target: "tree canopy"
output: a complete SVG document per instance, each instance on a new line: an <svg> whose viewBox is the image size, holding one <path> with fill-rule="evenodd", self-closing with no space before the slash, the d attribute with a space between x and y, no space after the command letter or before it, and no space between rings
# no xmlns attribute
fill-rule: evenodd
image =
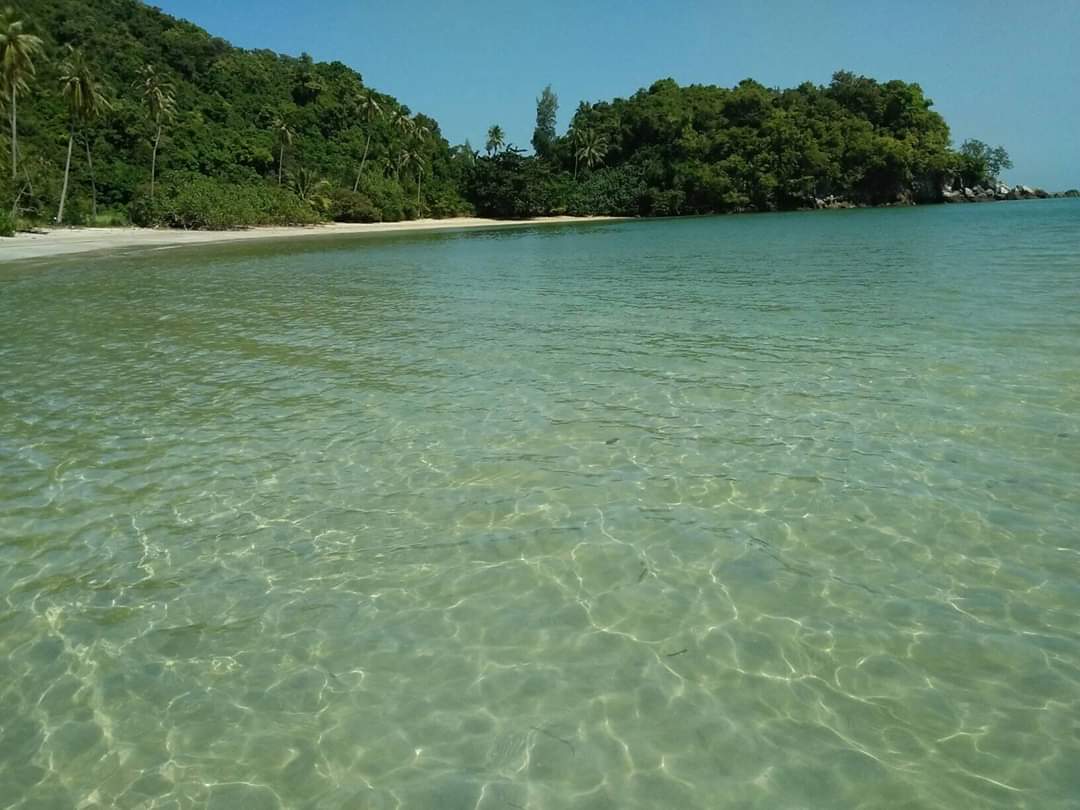
<svg viewBox="0 0 1080 810"><path fill-rule="evenodd" d="M807 82L790 89L770 88L748 78L733 87L688 85L665 78L625 99L580 103L565 134L557 133L558 96L548 85L537 99L532 156L510 145L501 126L489 128L483 155L466 145L450 147L435 120L366 85L359 73L343 64L234 47L197 27L133 0L24 0L18 10L0 14L0 60L10 143L0 168L0 193L23 219L46 221L61 207L65 223L117 218L142 224L224 227L265 222L303 222L331 218L350 221L385 220L476 212L497 216L560 214L666 215L795 209L832 195L859 204L937 201L949 183L984 184L1012 165L1004 149L973 140L953 151L948 127L918 84L838 71L824 87ZM92 88L98 99L93 113L80 101ZM71 53L80 53L77 84L72 74Z"/></svg>

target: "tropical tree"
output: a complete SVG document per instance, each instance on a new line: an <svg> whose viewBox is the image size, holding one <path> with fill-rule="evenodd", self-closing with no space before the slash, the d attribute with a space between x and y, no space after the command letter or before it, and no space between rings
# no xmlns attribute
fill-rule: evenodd
<svg viewBox="0 0 1080 810"><path fill-rule="evenodd" d="M302 167L294 173L290 173L293 189L301 200L314 207L325 210L330 204L327 192L330 187L330 183L317 175L314 171Z"/></svg>
<svg viewBox="0 0 1080 810"><path fill-rule="evenodd" d="M959 159L959 166L964 182L973 185L992 182L997 182L1000 173L1004 170L1013 168L1013 164L1007 151L1003 146L991 147L978 139L970 139L962 143L958 151Z"/></svg>
<svg viewBox="0 0 1080 810"><path fill-rule="evenodd" d="M382 108L375 94L369 91L363 94L358 103L359 110L365 121L366 137L363 155L354 185L353 192L358 191L360 181L368 156L372 138L374 121L383 116Z"/></svg>
<svg viewBox="0 0 1080 810"><path fill-rule="evenodd" d="M161 76L153 65L145 65L140 71L140 77L135 84L135 88L140 91L156 130L153 146L150 199L154 200L157 156L161 137L165 123L172 121L175 116L175 91L173 85L166 79Z"/></svg>
<svg viewBox="0 0 1080 810"><path fill-rule="evenodd" d="M400 180L400 175L401 169L405 167L411 159L411 154L409 150L405 148L401 148L398 152L396 159L393 164L395 180Z"/></svg>
<svg viewBox="0 0 1080 810"><path fill-rule="evenodd" d="M581 137L581 130L572 124L567 134L574 157L574 180L576 181L579 169L579 149Z"/></svg>
<svg viewBox="0 0 1080 810"><path fill-rule="evenodd" d="M575 154L576 160L583 162L590 169L602 162L607 152L607 143L604 138L593 130L585 130L580 134L578 146Z"/></svg>
<svg viewBox="0 0 1080 810"><path fill-rule="evenodd" d="M391 125L403 134L407 136L412 133L414 126L413 120L401 109L397 109L391 114L390 121Z"/></svg>
<svg viewBox="0 0 1080 810"><path fill-rule="evenodd" d="M69 116L69 138L62 190L56 220L57 224L62 224L68 188L72 155L76 132L79 124L89 122L111 106L99 88L92 70L82 53L68 45L67 57L61 66L60 81L62 92L67 104ZM89 141L86 141L88 160L92 172Z"/></svg>
<svg viewBox="0 0 1080 810"><path fill-rule="evenodd" d="M35 75L34 59L43 53L43 44L40 38L24 31L24 21L18 18L17 12L8 6L0 17L0 86L7 102L10 124L11 148L11 174L13 182L17 180L18 158L17 135L17 101L19 93L27 90L30 79Z"/></svg>
<svg viewBox="0 0 1080 810"><path fill-rule="evenodd" d="M495 124L488 129L487 138L485 149L489 156L498 152L501 148L505 146L505 135L500 125Z"/></svg>
<svg viewBox="0 0 1080 810"><path fill-rule="evenodd" d="M537 98L536 117L536 123L532 140L533 149L540 158L550 158L556 139L556 123L558 108L558 98L549 84L543 90L541 96Z"/></svg>
<svg viewBox="0 0 1080 810"><path fill-rule="evenodd" d="M418 117L413 120L410 133L415 140L419 143L424 143L431 134L431 130Z"/></svg>
<svg viewBox="0 0 1080 810"><path fill-rule="evenodd" d="M418 216L422 216L422 206L421 189L425 160L423 147L427 139L431 134L431 130L417 117L413 122L411 133L413 140L413 147L408 153L408 161L414 165L417 173L417 206Z"/></svg>
<svg viewBox="0 0 1080 810"><path fill-rule="evenodd" d="M283 164L286 145L292 145L295 136L295 132L283 116L276 116L271 125L279 148L278 185L281 186L283 179Z"/></svg>
<svg viewBox="0 0 1080 810"><path fill-rule="evenodd" d="M407 160L413 164L416 170L417 176L417 217L422 219L423 213L421 191L422 178L424 171L425 159L423 153L418 149L407 153Z"/></svg>

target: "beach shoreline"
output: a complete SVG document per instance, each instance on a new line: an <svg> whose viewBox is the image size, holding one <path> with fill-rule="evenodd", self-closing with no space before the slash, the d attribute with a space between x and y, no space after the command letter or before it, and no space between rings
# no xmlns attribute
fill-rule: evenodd
<svg viewBox="0 0 1080 810"><path fill-rule="evenodd" d="M71 255L107 252L124 249L150 249L217 244L321 237L476 229L489 229L564 224L622 221L620 217L580 217L560 216L520 220L500 220L472 217L415 220L390 223L332 223L310 226L263 226L231 231L191 231L129 227L79 228L53 228L27 233L19 233L13 238L0 239L0 262L53 258Z"/></svg>

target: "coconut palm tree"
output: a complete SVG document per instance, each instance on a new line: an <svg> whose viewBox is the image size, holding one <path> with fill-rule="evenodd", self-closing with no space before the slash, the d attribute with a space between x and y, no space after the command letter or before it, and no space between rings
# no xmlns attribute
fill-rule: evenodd
<svg viewBox="0 0 1080 810"><path fill-rule="evenodd" d="M418 118L413 121L411 133L413 141L412 149L408 153L408 161L415 166L417 174L417 205L418 215L422 217L422 205L421 190L425 159L423 151L423 145L431 134L430 129Z"/></svg>
<svg viewBox="0 0 1080 810"><path fill-rule="evenodd" d="M283 179L283 167L284 155L286 146L292 144L295 136L295 132L284 117L278 116L273 121L271 126L279 145L278 185L281 186Z"/></svg>
<svg viewBox="0 0 1080 810"><path fill-rule="evenodd" d="M579 168L579 149L581 138L581 130L572 124L567 133L567 137L570 143L571 149L574 156L574 180L577 180Z"/></svg>
<svg viewBox="0 0 1080 810"><path fill-rule="evenodd" d="M172 121L175 116L175 91L173 85L160 75L153 65L145 65L140 71L140 77L135 84L135 88L139 90L156 128L152 157L151 190L151 200L154 200L157 156L161 137L165 123Z"/></svg>
<svg viewBox="0 0 1080 810"><path fill-rule="evenodd" d="M578 147L575 154L576 160L582 161L590 169L601 162L606 154L608 146L604 138L593 130L589 129L582 132L579 139Z"/></svg>
<svg viewBox="0 0 1080 810"><path fill-rule="evenodd" d="M407 138L412 134L414 127L414 122L403 110L397 109L391 114L390 119L391 126L398 130ZM400 171L407 163L409 159L409 150L406 148L401 148L398 153L394 167L395 180L400 180Z"/></svg>
<svg viewBox="0 0 1080 810"><path fill-rule="evenodd" d="M295 172L290 173L293 189L300 199L313 207L325 210L329 205L329 200L327 196L327 191L330 187L330 183L317 175L314 171L302 167Z"/></svg>
<svg viewBox="0 0 1080 810"><path fill-rule="evenodd" d="M402 168L406 166L411 159L411 154L409 150L405 148L401 148L398 153L395 161L393 165L395 180L400 181L400 173Z"/></svg>
<svg viewBox="0 0 1080 810"><path fill-rule="evenodd" d="M368 157L373 131L373 124L376 119L381 118L383 113L382 108L374 93L369 91L362 96L359 101L359 110L365 121L366 136L364 150L361 162L354 185L354 192L358 191L360 180Z"/></svg>
<svg viewBox="0 0 1080 810"><path fill-rule="evenodd" d="M407 160L413 164L416 170L417 176L417 214L418 218L422 218L423 214L421 192L425 161L423 153L417 150L407 153L408 156Z"/></svg>
<svg viewBox="0 0 1080 810"><path fill-rule="evenodd" d="M63 183L56 223L62 224L68 188L72 155L77 127L81 123L89 122L111 106L99 88L91 68L86 61L82 53L69 45L66 60L61 64L60 79L62 93L67 103L69 115L69 138ZM89 157L89 140L86 143ZM90 165L92 171L92 159Z"/></svg>
<svg viewBox="0 0 1080 810"><path fill-rule="evenodd" d="M499 125L495 124L490 127L487 134L487 140L485 148L488 155L490 156L494 153L497 153L501 148L505 146L505 136L503 130Z"/></svg>
<svg viewBox="0 0 1080 810"><path fill-rule="evenodd" d="M27 89L29 81L35 74L34 58L43 53L43 44L41 39L24 31L24 23L13 8L9 7L0 16L0 81L7 103L10 123L11 143L11 166L12 180L17 181L17 163L18 159L17 136L17 100L19 93Z"/></svg>

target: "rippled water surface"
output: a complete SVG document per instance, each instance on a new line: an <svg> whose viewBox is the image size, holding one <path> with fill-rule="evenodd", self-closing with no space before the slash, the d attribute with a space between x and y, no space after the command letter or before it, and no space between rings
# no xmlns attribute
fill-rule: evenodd
<svg viewBox="0 0 1080 810"><path fill-rule="evenodd" d="M173 251L0 267L0 808L439 808L609 808L1078 807L1080 790L1080 202L1059 202L643 222Z"/></svg>

